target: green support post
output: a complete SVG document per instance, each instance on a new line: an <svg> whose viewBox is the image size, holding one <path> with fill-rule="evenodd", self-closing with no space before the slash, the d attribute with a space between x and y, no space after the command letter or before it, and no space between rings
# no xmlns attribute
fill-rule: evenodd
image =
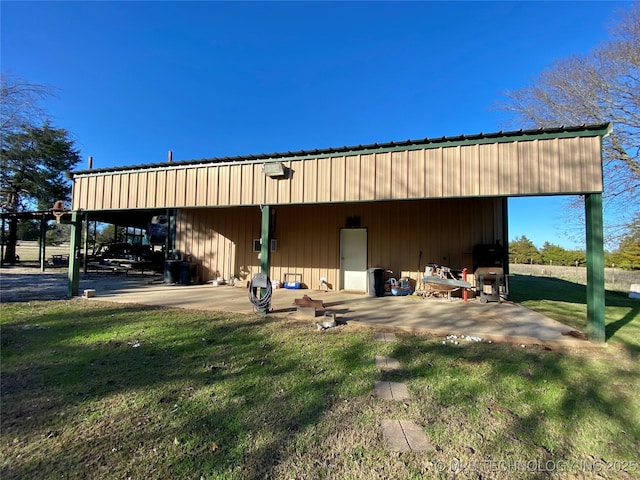
<svg viewBox="0 0 640 480"><path fill-rule="evenodd" d="M89 233L89 220L88 213L84 213L84 230L83 253L83 273L87 275L88 265L88 261L87 259L88 255Z"/></svg>
<svg viewBox="0 0 640 480"><path fill-rule="evenodd" d="M82 214L75 211L71 213L71 219L70 223L71 229L68 280L68 286L67 297L71 298L78 295L79 285L79 274L80 261L76 257L76 252L81 243L82 225Z"/></svg>
<svg viewBox="0 0 640 480"><path fill-rule="evenodd" d="M261 251L260 255L261 273L269 275L270 267L270 251L271 229L271 207L268 205L261 206L262 213L261 232Z"/></svg>
<svg viewBox="0 0 640 480"><path fill-rule="evenodd" d="M2 225L0 234L1 238L0 247L0 266L3 266L4 264L5 241L5 230L6 224L5 219L6 218L2 217Z"/></svg>
<svg viewBox="0 0 640 480"><path fill-rule="evenodd" d="M589 339L593 341L602 342L606 341L605 330L605 303L604 268L603 221L602 194L590 194L585 196L586 228L587 264L587 331Z"/></svg>
<svg viewBox="0 0 640 480"><path fill-rule="evenodd" d="M167 233L165 239L165 267L167 266L166 261L171 259L170 255L172 242L171 237L171 217L169 208L166 211L166 229Z"/></svg>
<svg viewBox="0 0 640 480"><path fill-rule="evenodd" d="M40 266L41 272L44 272L46 267L46 233L47 221L44 215L41 218L40 230L39 247L39 256Z"/></svg>

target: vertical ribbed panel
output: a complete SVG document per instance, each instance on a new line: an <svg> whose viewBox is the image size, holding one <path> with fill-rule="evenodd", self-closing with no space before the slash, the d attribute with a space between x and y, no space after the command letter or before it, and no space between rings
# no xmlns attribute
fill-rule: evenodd
<svg viewBox="0 0 640 480"><path fill-rule="evenodd" d="M218 167L219 172L218 183L218 204L223 205L230 205L230 165L225 165Z"/></svg>
<svg viewBox="0 0 640 480"><path fill-rule="evenodd" d="M148 172L144 171L138 175L137 208L145 208L149 206L147 203L148 176Z"/></svg>
<svg viewBox="0 0 640 480"><path fill-rule="evenodd" d="M249 164L241 166L242 183L241 188L240 194L241 194L240 200L240 204L249 205L254 203L254 182L253 165ZM199 205L203 205L203 203L199 203Z"/></svg>
<svg viewBox="0 0 640 480"><path fill-rule="evenodd" d="M337 157L331 159L332 168L331 166L330 189L331 193L330 197L330 201L335 202L343 201L345 197L345 187L346 165L345 157Z"/></svg>
<svg viewBox="0 0 640 480"><path fill-rule="evenodd" d="M476 196L480 194L479 169L479 145L471 145L469 146L464 146L460 148L461 160L461 169L460 173L461 177L461 194L472 196Z"/></svg>
<svg viewBox="0 0 640 480"><path fill-rule="evenodd" d="M425 191L425 178L424 169L425 167L424 162L425 162L424 158L425 154L424 150L408 151L408 185L407 198L418 198L424 195Z"/></svg>
<svg viewBox="0 0 640 480"><path fill-rule="evenodd" d="M242 173L242 165L233 165L229 167L229 172L230 176L229 181L229 205L240 205L242 202L242 195L241 193L244 187Z"/></svg>
<svg viewBox="0 0 640 480"><path fill-rule="evenodd" d="M187 169L177 169L175 177L175 206L178 207L185 206L186 204L187 175Z"/></svg>
<svg viewBox="0 0 640 480"><path fill-rule="evenodd" d="M166 191L167 177L167 171L161 170L157 172L156 183L156 205L162 207L167 207L170 205L167 201Z"/></svg>
<svg viewBox="0 0 640 480"><path fill-rule="evenodd" d="M377 153L374 155L375 161L375 199L391 198L391 153Z"/></svg>
<svg viewBox="0 0 640 480"><path fill-rule="evenodd" d="M361 168L360 163L360 155L353 155L345 158L345 191L344 200L351 201L355 201L360 200Z"/></svg>
<svg viewBox="0 0 640 480"><path fill-rule="evenodd" d="M147 188L146 205L149 207L153 207L161 204L157 203L156 197L158 190L157 183L158 171L150 171L147 178L148 184Z"/></svg>
<svg viewBox="0 0 640 480"><path fill-rule="evenodd" d="M276 198L269 198L269 203L301 203L304 197L304 162L299 160L295 161L287 162L292 172L288 180L276 180L266 177L266 181L276 183L280 191L280 196Z"/></svg>
<svg viewBox="0 0 640 480"><path fill-rule="evenodd" d="M405 151L401 152L391 152L391 176L389 179L391 191L390 197L394 199L404 199L408 198L409 169L408 152Z"/></svg>
<svg viewBox="0 0 640 480"><path fill-rule="evenodd" d="M112 175L103 177L104 182L102 191L98 193L99 202L101 199L103 208L108 209L112 208L111 203L112 205L111 193L113 190L113 181L114 177Z"/></svg>
<svg viewBox="0 0 640 480"><path fill-rule="evenodd" d="M75 178L73 207L89 210L199 206L275 205L313 203L360 202L403 199L533 195L538 194L573 194L602 191L602 172L599 136L524 140L511 142L463 145L406 151L381 152L322 158L297 159L281 162L293 172L289 177L280 179L266 177L262 171L262 163L237 163L178 167L173 166L158 170L137 170L80 176Z"/></svg>
<svg viewBox="0 0 640 480"><path fill-rule="evenodd" d="M190 206L195 206L199 203L197 202L198 194L198 172L196 168L191 168L186 171L186 184L185 201L185 205Z"/></svg>
<svg viewBox="0 0 640 480"><path fill-rule="evenodd" d="M327 158L323 158L317 160L318 187L317 196L318 202L329 202L331 199L331 159Z"/></svg>
<svg viewBox="0 0 640 480"><path fill-rule="evenodd" d="M177 205L176 198L176 170L171 169L167 171L165 187L165 198L167 207L172 207Z"/></svg>
<svg viewBox="0 0 640 480"><path fill-rule="evenodd" d="M270 277L284 281L285 273L302 274L304 283L315 289L321 277L326 277L334 287L339 277L339 230L345 226L347 217L359 215L362 227L368 228L368 266L389 269L398 277L423 271L425 265L431 262L457 268L472 268L471 252L475 243L492 243L499 239L503 244L508 240L501 237L502 219L501 199L494 198L460 200L427 200L415 201L337 204L330 207L319 205L296 205L275 207L274 237L277 241L277 250L272 253ZM222 209L181 209L177 247L180 251L192 254L203 265L204 281L221 275L227 279L233 274L247 280L260 269L257 252L253 252L253 240L260 238L260 210L257 206Z"/></svg>
<svg viewBox="0 0 640 480"><path fill-rule="evenodd" d="M311 159L311 160L303 162L304 166L304 186L302 198L302 202L307 203L313 203L317 202L317 188L318 174L317 159ZM287 203L285 200L279 203Z"/></svg>

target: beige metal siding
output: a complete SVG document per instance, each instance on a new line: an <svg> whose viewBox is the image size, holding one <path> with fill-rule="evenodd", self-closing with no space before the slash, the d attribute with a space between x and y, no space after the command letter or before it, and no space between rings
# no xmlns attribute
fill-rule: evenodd
<svg viewBox="0 0 640 480"><path fill-rule="evenodd" d="M460 200L429 200L365 203L342 203L329 206L317 205L296 205L275 207L274 237L277 241L277 249L271 256L271 278L283 280L286 273L300 273L308 287L316 288L320 277L326 277L336 288L339 275L339 232L345 225L347 217L359 216L363 227L368 228L368 266L391 269L398 276L415 273L431 262L458 268L472 268L471 252L475 243L492 243L496 240L506 241L501 236L502 216L501 199L484 198ZM260 266L257 253L252 251L253 240L261 237L261 213L258 206L208 209L183 209L179 211L176 246L182 252L189 254L202 265L203 280L210 280L220 275L227 279L232 275L246 280L259 271Z"/></svg>
<svg viewBox="0 0 640 480"><path fill-rule="evenodd" d="M534 193L539 184L540 178L540 170L538 162L539 157L537 148L526 148L521 142L518 146L518 185L522 193Z"/></svg>
<svg viewBox="0 0 640 480"><path fill-rule="evenodd" d="M191 206L281 205L288 204L384 201L393 199L448 198L483 196L504 196L589 193L602 191L602 173L599 137L574 137L467 145L389 152L380 152L321 158L294 159L282 162L293 172L286 180L264 177L261 162L238 162L226 164L206 164L199 166L169 166L165 169L128 171L99 174L84 174L74 177L74 207L91 210L143 208L169 208Z"/></svg>
<svg viewBox="0 0 640 480"><path fill-rule="evenodd" d="M317 200L319 202L329 202L331 199L331 159L327 158L317 159L317 172L318 178L317 185L318 183Z"/></svg>
<svg viewBox="0 0 640 480"><path fill-rule="evenodd" d="M89 178L88 187L88 203L86 208L89 209L99 208L99 205L96 204L97 200L96 196L97 194L96 185L98 177Z"/></svg>
<svg viewBox="0 0 640 480"><path fill-rule="evenodd" d="M167 174L168 172L164 170L157 171L156 188L156 206L163 206L168 205L166 188L167 182Z"/></svg>
<svg viewBox="0 0 640 480"><path fill-rule="evenodd" d="M374 155L375 161L375 195L374 199L387 199L391 198L391 153L378 153Z"/></svg>
<svg viewBox="0 0 640 480"><path fill-rule="evenodd" d="M391 153L391 176L390 180L391 188L391 198L396 199L404 199L409 198L408 191L409 174L408 165L408 152L405 151L401 152L395 152Z"/></svg>
<svg viewBox="0 0 640 480"><path fill-rule="evenodd" d="M361 172L361 155L353 155L345 158L345 200L350 201L356 201L360 200Z"/></svg>
<svg viewBox="0 0 640 480"><path fill-rule="evenodd" d="M426 156L425 161L425 170L427 186L426 193L426 198L437 198L443 196L443 149L435 149L425 151Z"/></svg>
<svg viewBox="0 0 640 480"><path fill-rule="evenodd" d="M196 181L195 179L196 189L195 196L193 205L207 205L208 181L208 168L201 167L196 169Z"/></svg>
<svg viewBox="0 0 640 480"><path fill-rule="evenodd" d="M340 202L345 200L345 187L346 165L346 160L344 156L331 159L330 198L332 202Z"/></svg>
<svg viewBox="0 0 640 480"><path fill-rule="evenodd" d="M148 175L148 180L146 200L146 207L152 207L156 205L157 183L158 171L151 171Z"/></svg>
<svg viewBox="0 0 640 480"><path fill-rule="evenodd" d="M499 144L487 144L479 146L479 189L480 195L488 195L492 192L499 191L499 158L498 154L499 148Z"/></svg>
<svg viewBox="0 0 640 480"><path fill-rule="evenodd" d="M303 176L304 180L304 185L302 197L302 202L307 203L317 203L317 182L318 178L317 159L313 159L309 161L303 162L304 174ZM284 197L280 203L288 203ZM280 183L286 183L285 181Z"/></svg>

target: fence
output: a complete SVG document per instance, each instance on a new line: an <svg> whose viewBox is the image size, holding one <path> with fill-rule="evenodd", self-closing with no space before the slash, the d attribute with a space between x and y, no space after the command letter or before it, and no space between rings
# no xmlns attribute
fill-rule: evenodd
<svg viewBox="0 0 640 480"><path fill-rule="evenodd" d="M586 267L578 267L545 265L509 264L510 274L550 277L561 279L580 284L586 284ZM640 284L640 271L630 271L617 268L605 268L605 288L611 290L628 293L630 289L631 284Z"/></svg>

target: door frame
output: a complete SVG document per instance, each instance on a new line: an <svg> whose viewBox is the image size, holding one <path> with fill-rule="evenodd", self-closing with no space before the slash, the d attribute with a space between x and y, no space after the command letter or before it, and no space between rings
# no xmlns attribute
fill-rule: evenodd
<svg viewBox="0 0 640 480"><path fill-rule="evenodd" d="M368 263L368 243L369 239L367 227L342 227L339 231L339 259L338 257L339 265L339 274L338 276L339 290L344 290L344 277L345 269L344 271L343 252L343 231L350 231L357 230L364 231L366 235L365 242L365 258L364 271L366 276L366 272ZM365 282L365 288L364 292L366 293L366 279Z"/></svg>

